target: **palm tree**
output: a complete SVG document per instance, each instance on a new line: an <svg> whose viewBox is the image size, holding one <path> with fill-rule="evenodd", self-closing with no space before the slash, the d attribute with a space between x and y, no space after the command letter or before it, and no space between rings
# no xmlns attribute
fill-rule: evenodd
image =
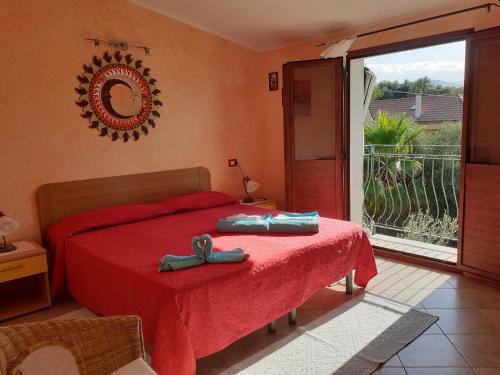
<svg viewBox="0 0 500 375"><path fill-rule="evenodd" d="M407 216L409 210L418 198L421 190L421 182L416 183L416 179L421 174L422 168L421 163L410 156L416 137L424 130L417 126L412 120L403 114L391 116L384 112L379 112L375 121L365 124L364 131L365 144L371 148L365 164L365 181L364 186L365 198L364 205L368 216L379 221L388 214L397 210L402 218ZM412 181L411 189L407 188Z"/></svg>
<svg viewBox="0 0 500 375"><path fill-rule="evenodd" d="M366 145L377 145L377 151L391 153L409 153L416 137L421 133L423 129L415 124L413 120L404 114L394 115L391 116L384 112L379 111L375 121L366 123L364 127L364 141Z"/></svg>

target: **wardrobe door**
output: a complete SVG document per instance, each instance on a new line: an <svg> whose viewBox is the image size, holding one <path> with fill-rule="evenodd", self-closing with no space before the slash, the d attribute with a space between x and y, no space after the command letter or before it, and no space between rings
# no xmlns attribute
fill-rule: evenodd
<svg viewBox="0 0 500 375"><path fill-rule="evenodd" d="M484 276L500 280L500 117L498 109L500 108L499 94L500 86L500 27L476 33L468 39L467 71L465 105L466 135L464 139L464 158L465 162L463 186L462 242L461 263L463 270L478 273Z"/></svg>
<svg viewBox="0 0 500 375"><path fill-rule="evenodd" d="M286 182L287 210L297 212L318 211L324 217L342 218L342 160L341 156L342 112L343 63L341 58L337 59L306 61L288 63L284 65L284 103L285 164Z"/></svg>

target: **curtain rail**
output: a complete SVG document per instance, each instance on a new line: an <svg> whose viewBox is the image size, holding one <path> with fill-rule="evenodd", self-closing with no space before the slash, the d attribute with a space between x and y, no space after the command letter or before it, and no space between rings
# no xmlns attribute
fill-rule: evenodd
<svg viewBox="0 0 500 375"><path fill-rule="evenodd" d="M434 20L451 16L476 10L485 9L490 12L492 7L500 7L500 5L493 3L486 3L481 5L480 5L455 11L442 14L434 16L397 25L356 35L350 38L359 38L376 34L392 30L409 26ZM315 47L319 47L327 45L330 45L340 40L336 40L334 41L327 41L320 44L313 46Z"/></svg>

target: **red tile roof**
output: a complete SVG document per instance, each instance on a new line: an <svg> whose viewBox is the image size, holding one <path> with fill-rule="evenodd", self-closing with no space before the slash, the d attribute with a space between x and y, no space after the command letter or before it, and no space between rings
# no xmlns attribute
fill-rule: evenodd
<svg viewBox="0 0 500 375"><path fill-rule="evenodd" d="M375 120L379 111L387 112L389 115L400 114L405 114L414 119L418 123L431 123L449 121L462 121L463 115L463 100L461 96L442 95L428 96L422 95L422 110L421 115L417 120L415 117L415 98L388 99L376 100L372 100L369 106L369 114L367 114L367 118L371 117Z"/></svg>

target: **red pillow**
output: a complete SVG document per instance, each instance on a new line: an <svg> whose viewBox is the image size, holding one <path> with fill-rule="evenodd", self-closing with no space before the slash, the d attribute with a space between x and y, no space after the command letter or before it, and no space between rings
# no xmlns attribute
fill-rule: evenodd
<svg viewBox="0 0 500 375"><path fill-rule="evenodd" d="M164 210L170 212L182 212L215 207L236 203L236 199L235 198L223 193L212 191L205 192L200 192L171 198L163 201L158 204Z"/></svg>

